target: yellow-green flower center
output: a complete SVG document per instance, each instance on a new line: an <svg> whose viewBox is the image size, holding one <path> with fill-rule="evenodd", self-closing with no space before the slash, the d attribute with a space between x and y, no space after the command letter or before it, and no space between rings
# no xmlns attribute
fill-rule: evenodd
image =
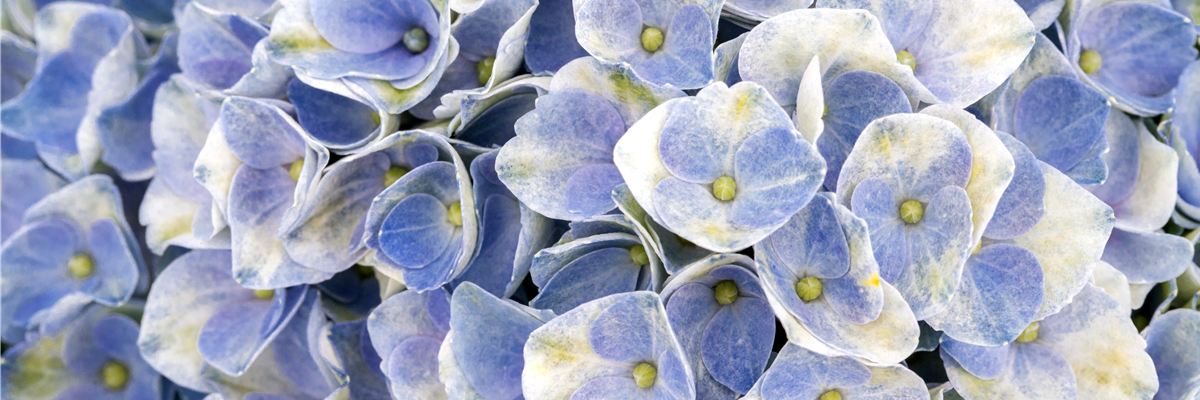
<svg viewBox="0 0 1200 400"><path fill-rule="evenodd" d="M1021 334L1017 337L1016 341L1020 343L1027 343L1037 339L1039 327L1039 322L1033 322L1023 330Z"/></svg>
<svg viewBox="0 0 1200 400"><path fill-rule="evenodd" d="M402 41L407 49L414 54L420 53L427 49L429 45L429 37L427 32L423 28L417 27L406 32L403 37Z"/></svg>
<svg viewBox="0 0 1200 400"><path fill-rule="evenodd" d="M725 280L718 283L714 288L714 295L717 302L722 305L729 305L737 299L739 292L735 283L729 280Z"/></svg>
<svg viewBox="0 0 1200 400"><path fill-rule="evenodd" d="M644 246L642 245L635 245L629 249L629 253L632 260L636 265L645 265L649 263L649 256Z"/></svg>
<svg viewBox="0 0 1200 400"><path fill-rule="evenodd" d="M841 400L842 398L839 392L831 390L824 393L820 396L818 400Z"/></svg>
<svg viewBox="0 0 1200 400"><path fill-rule="evenodd" d="M90 277L94 272L94 260L88 255L83 253L72 256L68 262L68 270L71 274L73 276L80 279Z"/></svg>
<svg viewBox="0 0 1200 400"><path fill-rule="evenodd" d="M447 214L449 220L453 225L458 226L462 226L463 220L461 206L460 202L455 202L449 206Z"/></svg>
<svg viewBox="0 0 1200 400"><path fill-rule="evenodd" d="M643 362L635 367L633 371L633 376L637 385L642 388L647 388L653 385L656 379L657 372L655 367L648 363Z"/></svg>
<svg viewBox="0 0 1200 400"><path fill-rule="evenodd" d="M401 178L410 171L406 169L398 166L392 166L384 173L384 186L389 187L395 182Z"/></svg>
<svg viewBox="0 0 1200 400"><path fill-rule="evenodd" d="M289 168L288 172L290 176L293 181L298 181L301 175L303 168L304 164L304 160L299 160L292 163Z"/></svg>
<svg viewBox="0 0 1200 400"><path fill-rule="evenodd" d="M905 50L900 50L902 51L897 52L896 57L899 63L907 66L911 69L915 71L916 65L915 57L909 52Z"/></svg>
<svg viewBox="0 0 1200 400"><path fill-rule="evenodd" d="M663 44L664 38L663 34L658 28L648 27L643 30L641 37L641 43L644 49L651 52L655 52Z"/></svg>
<svg viewBox="0 0 1200 400"><path fill-rule="evenodd" d="M923 216L923 206L919 201L913 200L908 200L901 204L899 212L901 217L906 223L913 224L920 222Z"/></svg>
<svg viewBox="0 0 1200 400"><path fill-rule="evenodd" d="M129 379L129 373L128 368L116 361L110 361L102 367L101 373L103 382L106 387L111 390L117 390L123 388L127 383Z"/></svg>
<svg viewBox="0 0 1200 400"><path fill-rule="evenodd" d="M270 299L274 297L275 291L268 289L261 290L254 290L255 296L260 299Z"/></svg>
<svg viewBox="0 0 1200 400"><path fill-rule="evenodd" d="M495 57L486 57L478 62L476 66L478 79L481 85L485 85L491 77L493 68L495 61Z"/></svg>
<svg viewBox="0 0 1200 400"><path fill-rule="evenodd" d="M1080 53L1079 61L1079 65L1082 71L1087 74L1092 74L1096 72L1100 69L1102 64L1101 56L1096 51L1090 50L1085 50Z"/></svg>
<svg viewBox="0 0 1200 400"><path fill-rule="evenodd" d="M811 276L801 279L796 285L796 292L798 296L802 301L807 302L814 300L822 294L822 283L818 278Z"/></svg>
<svg viewBox="0 0 1200 400"><path fill-rule="evenodd" d="M735 197L736 191L736 182L730 177L725 176L717 179L713 184L713 194L718 200L727 201L731 200Z"/></svg>

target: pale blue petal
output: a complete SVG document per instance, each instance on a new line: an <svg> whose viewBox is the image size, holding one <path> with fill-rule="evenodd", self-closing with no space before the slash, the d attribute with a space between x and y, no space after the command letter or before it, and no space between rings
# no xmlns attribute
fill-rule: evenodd
<svg viewBox="0 0 1200 400"><path fill-rule="evenodd" d="M963 271L960 284L948 308L940 313L925 320L930 326L959 341L982 346L1000 346L1015 340L1034 318L1040 308L1044 294L1042 269L1035 256L1030 251L1015 245L999 243L984 246L968 259ZM974 371L977 376L984 375ZM956 357L962 363L962 357Z"/></svg>

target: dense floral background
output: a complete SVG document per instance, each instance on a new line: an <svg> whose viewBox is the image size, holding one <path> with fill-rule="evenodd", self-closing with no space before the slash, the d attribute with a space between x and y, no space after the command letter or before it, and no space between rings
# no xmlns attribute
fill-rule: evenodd
<svg viewBox="0 0 1200 400"><path fill-rule="evenodd" d="M0 0L0 153L0 282L0 390L4 399L252 400L435 399L489 400L693 399L1200 399L1200 271L1193 259L1200 236L1200 0L88 0Z"/></svg>

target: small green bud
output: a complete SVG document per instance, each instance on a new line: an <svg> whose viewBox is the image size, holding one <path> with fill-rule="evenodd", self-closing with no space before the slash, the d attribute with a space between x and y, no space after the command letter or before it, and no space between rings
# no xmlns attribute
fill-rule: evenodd
<svg viewBox="0 0 1200 400"><path fill-rule="evenodd" d="M818 400L843 400L839 392L832 390L830 390L821 395Z"/></svg>
<svg viewBox="0 0 1200 400"><path fill-rule="evenodd" d="M255 296L260 299L270 299L274 297L275 291L268 289L261 290L254 290Z"/></svg>
<svg viewBox="0 0 1200 400"><path fill-rule="evenodd" d="M289 174L293 181L298 181L302 172L304 164L304 160L299 160L292 163L289 168Z"/></svg>
<svg viewBox="0 0 1200 400"><path fill-rule="evenodd" d="M460 202L455 202L449 206L447 214L449 220L453 225L458 226L462 226L463 220L461 206Z"/></svg>
<svg viewBox="0 0 1200 400"><path fill-rule="evenodd" d="M75 277L81 279L91 276L94 272L94 260L88 255L82 253L72 256L68 262L68 271Z"/></svg>
<svg viewBox="0 0 1200 400"><path fill-rule="evenodd" d="M657 372L655 367L648 363L643 362L635 367L633 371L633 376L637 385L642 388L647 388L653 385L656 379Z"/></svg>
<svg viewBox="0 0 1200 400"><path fill-rule="evenodd" d="M718 283L714 288L714 295L718 303L722 305L729 305L737 299L739 292L735 283L729 279Z"/></svg>
<svg viewBox="0 0 1200 400"><path fill-rule="evenodd" d="M476 66L479 83L482 85L486 84L490 78L492 74L492 70L495 62L495 57L486 57L478 62Z"/></svg>
<svg viewBox="0 0 1200 400"><path fill-rule="evenodd" d="M801 279L796 285L796 292L798 296L802 301L807 302L814 300L822 294L822 283L818 278L811 276Z"/></svg>
<svg viewBox="0 0 1200 400"><path fill-rule="evenodd" d="M907 223L914 224L920 222L923 216L923 205L919 202L915 200L910 200L903 203L900 208L900 217Z"/></svg>
<svg viewBox="0 0 1200 400"><path fill-rule="evenodd" d="M1096 51L1090 50L1085 50L1080 53L1079 61L1079 65L1082 71L1087 74L1092 74L1096 72L1100 69L1102 64L1100 55Z"/></svg>
<svg viewBox="0 0 1200 400"><path fill-rule="evenodd" d="M637 265L645 265L649 263L649 257L645 248L643 245L635 245L629 249L630 256L633 261Z"/></svg>
<svg viewBox="0 0 1200 400"><path fill-rule="evenodd" d="M655 52L663 44L664 38L663 34L658 28L648 27L643 30L641 37L641 42L644 49L651 52Z"/></svg>
<svg viewBox="0 0 1200 400"><path fill-rule="evenodd" d="M1020 343L1027 343L1037 339L1038 335L1039 326L1039 322L1033 322L1023 330L1021 334L1017 337L1016 341Z"/></svg>
<svg viewBox="0 0 1200 400"><path fill-rule="evenodd" d="M429 37L427 32L423 28L417 27L406 32L403 37L402 41L407 49L416 54L420 53L427 49L429 45Z"/></svg>
<svg viewBox="0 0 1200 400"><path fill-rule="evenodd" d="M713 195L718 199L724 201L732 200L735 196L736 192L736 182L730 177L725 176L717 179L713 184Z"/></svg>
<svg viewBox="0 0 1200 400"><path fill-rule="evenodd" d="M407 169L397 166L392 166L385 172L384 179L384 186L389 187L395 182L401 178L409 172Z"/></svg>
<svg viewBox="0 0 1200 400"><path fill-rule="evenodd" d="M915 57L909 52L905 50L897 52L896 57L898 62L909 67L915 71L916 65Z"/></svg>
<svg viewBox="0 0 1200 400"><path fill-rule="evenodd" d="M102 367L101 374L104 385L110 390L117 390L123 388L127 383L129 379L129 375L127 367L116 361L110 361Z"/></svg>

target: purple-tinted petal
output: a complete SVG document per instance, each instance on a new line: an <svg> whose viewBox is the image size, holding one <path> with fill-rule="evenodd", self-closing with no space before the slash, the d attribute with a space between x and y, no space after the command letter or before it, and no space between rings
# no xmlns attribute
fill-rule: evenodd
<svg viewBox="0 0 1200 400"><path fill-rule="evenodd" d="M808 203L824 176L825 163L817 153L814 146L801 138L795 130L774 128L761 131L748 137L735 152L734 171L737 192L732 202L731 217L735 224L752 228L760 228L776 226L784 222Z"/></svg>
<svg viewBox="0 0 1200 400"><path fill-rule="evenodd" d="M120 227L112 219L104 219L94 222L88 231L87 253L94 261L94 274L80 286L80 290L93 298L97 302L110 306L116 306L128 300L133 293L138 282L140 268L136 259L139 255L131 253Z"/></svg>
<svg viewBox="0 0 1200 400"><path fill-rule="evenodd" d="M450 324L454 333L452 344L457 363L474 389L486 398L511 399L521 395L521 372L524 366L523 349L529 334L544 323L516 305L502 300L472 284L463 284L455 291L451 303L451 315Z"/></svg>
<svg viewBox="0 0 1200 400"><path fill-rule="evenodd" d="M854 213L869 225L872 245L875 257L879 264L881 277L888 282L895 282L907 267L908 253L905 225L899 214L899 205L890 187L882 180L875 178L868 178L857 185L851 202Z"/></svg>
<svg viewBox="0 0 1200 400"><path fill-rule="evenodd" d="M850 255L847 240L835 213L833 203L827 196L820 196L815 198L786 224L769 237L766 244L776 253L791 272L793 278L797 280L809 276L825 279L837 278L846 274L850 267Z"/></svg>
<svg viewBox="0 0 1200 400"><path fill-rule="evenodd" d="M1017 101L1014 116L1015 125L1013 135L1024 143L1037 158L1061 170L1067 170L1079 163L1092 147L1103 135L1105 122L1110 108L1105 97L1099 92L1072 78L1057 76L1047 76L1031 82Z"/></svg>
<svg viewBox="0 0 1200 400"><path fill-rule="evenodd" d="M835 190L841 168L863 129L873 120L892 114L912 112L912 108L903 90L892 80L876 72L857 70L844 73L833 80L825 91L826 113L824 117L824 131L815 144L827 163L827 173L824 179L824 187L829 190Z"/></svg>
<svg viewBox="0 0 1200 400"><path fill-rule="evenodd" d="M741 297L730 305L722 308L713 316L704 333L700 348L705 365L710 373L717 381L739 393L747 392L758 379L766 367L774 337L774 318L763 318L770 314L770 307L765 300L753 298Z"/></svg>
<svg viewBox="0 0 1200 400"><path fill-rule="evenodd" d="M1104 127L1111 150L1102 156L1103 160L1108 168L1107 178L1102 185L1088 187L1088 190L1098 198L1108 204L1118 204L1132 195L1139 177L1142 160L1140 133L1135 121L1124 113L1114 112L1108 116Z"/></svg>
<svg viewBox="0 0 1200 400"><path fill-rule="evenodd" d="M1000 351L1007 353L1005 364L1001 366L1000 374L990 379L974 376L944 351L941 353L949 378L958 392L965 396L985 398L1024 398L1077 399L1074 375L1071 371L1071 367L1062 356L1044 346L1034 344L999 347Z"/></svg>
<svg viewBox="0 0 1200 400"><path fill-rule="evenodd" d="M762 397L768 399L803 399L820 397L827 389L856 387L870 381L871 374L867 367L848 357L828 357L789 343L776 358L775 363L764 375L759 385Z"/></svg>
<svg viewBox="0 0 1200 400"><path fill-rule="evenodd" d="M1021 247L1010 244L993 244L982 247L979 252L969 258L963 272L960 284L953 300L945 311L926 320L934 328L959 341L986 346L998 346L1011 342L1032 322L1041 306L1044 294L1042 269L1033 253Z"/></svg>
<svg viewBox="0 0 1200 400"><path fill-rule="evenodd" d="M222 105L220 115L213 129L222 129L225 133L225 138L231 151L243 162L256 168L265 169L293 162L304 156L305 145L299 133L299 127L282 110L265 102L247 98L233 97L226 100Z"/></svg>
<svg viewBox="0 0 1200 400"><path fill-rule="evenodd" d="M1176 86L1180 73L1196 56L1195 44L1196 40L1193 25L1172 10L1152 4L1135 2L1127 3L1120 2L1104 6L1086 16L1078 28L1078 40L1082 49L1098 52L1101 58L1101 67L1092 75L1094 80L1103 86L1111 86L1138 96L1159 96L1170 91Z"/></svg>
<svg viewBox="0 0 1200 400"><path fill-rule="evenodd" d="M1015 168L1013 177L997 205L996 210L983 235L992 239L1011 239L1029 231L1040 221L1045 212L1045 204L1044 200L1046 188L1045 180L1039 163L1027 147L1012 136L1002 132L995 132L1012 155L1015 163Z"/></svg>
<svg viewBox="0 0 1200 400"><path fill-rule="evenodd" d="M379 116L375 110L355 100L309 86L294 78L287 86L287 97L296 108L297 120L301 127L317 142L332 148L343 148L362 143L379 127Z"/></svg>
<svg viewBox="0 0 1200 400"><path fill-rule="evenodd" d="M0 235L0 241L5 241L21 227L25 210L45 196L64 186L66 182L36 159L26 160L9 158L7 154L0 164L0 175L2 175L0 194L4 199L0 202L0 224L2 231ZM8 146L7 142L2 146Z"/></svg>
<svg viewBox="0 0 1200 400"><path fill-rule="evenodd" d="M685 89L700 88L712 81L714 76L712 50L714 40L711 18L698 4L687 4L677 10L668 28L664 30L665 38L661 48L639 63L635 64L634 70L648 81L659 84L668 84Z"/></svg>
<svg viewBox="0 0 1200 400"><path fill-rule="evenodd" d="M607 163L585 165L569 176L562 188L566 198L566 207L569 212L576 213L581 215L596 214L598 210L610 210L613 206L610 193L615 186L623 182L620 174L615 165Z"/></svg>
<svg viewBox="0 0 1200 400"><path fill-rule="evenodd" d="M271 289L309 283L315 283L330 277L332 273L307 268L295 262L287 252L282 242L275 236L284 212L292 203L296 184L281 166L263 170L243 165L235 175L231 188L228 219L230 228L233 258L234 278L243 286L256 289Z"/></svg>
<svg viewBox="0 0 1200 400"><path fill-rule="evenodd" d="M1188 267L1193 255L1193 244L1185 238L1162 233L1137 231L1114 228L1105 246L1101 259L1123 273L1131 283L1154 283L1166 281L1178 276Z"/></svg>
<svg viewBox="0 0 1200 400"><path fill-rule="evenodd" d="M432 398L444 392L444 387L438 379L438 367L437 356L442 340L424 336L415 336L399 343L391 353L387 362L387 368L384 372L388 378L392 395L397 398L411 396L418 398Z"/></svg>
<svg viewBox="0 0 1200 400"><path fill-rule="evenodd" d="M608 361L623 363L635 363L655 359L656 348L663 332L660 324L667 321L660 321L657 314L643 312L640 308L643 303L632 297L623 297L599 314L593 322L589 331L589 342L596 354Z"/></svg>
<svg viewBox="0 0 1200 400"><path fill-rule="evenodd" d="M379 240L382 251L392 260L407 268L422 268L434 261L451 243L451 239L456 229L447 216L447 207L437 198L428 194L416 193L399 202L388 215L381 227Z"/></svg>
<svg viewBox="0 0 1200 400"><path fill-rule="evenodd" d="M949 185L965 187L970 178L972 163L972 150L961 129L945 119L919 114L897 114L875 120L865 128L847 159L839 176L837 193L841 204L849 205L855 186L867 178L878 178L884 181L891 187L897 200L916 200L927 204L940 190ZM898 163L892 160L905 160Z"/></svg>
<svg viewBox="0 0 1200 400"><path fill-rule="evenodd" d="M557 314L561 314L589 301L613 294L628 292L635 290L641 266L634 263L627 248L621 247L611 247L590 252L572 261L563 267L541 287L541 292L529 303L533 307L552 310Z"/></svg>
<svg viewBox="0 0 1200 400"><path fill-rule="evenodd" d="M972 227L970 202L964 190L956 186L946 186L926 206L924 218L912 227L905 226L909 258L907 267L893 283L911 307L918 320L934 315L947 307L958 286L962 269L968 255Z"/></svg>
<svg viewBox="0 0 1200 400"><path fill-rule="evenodd" d="M373 0L341 1L311 0L310 4L314 25L324 39L338 49L353 53L368 54L383 51L397 44L408 30L418 25L416 21L436 18L431 7L426 2L397 0Z"/></svg>
<svg viewBox="0 0 1200 400"><path fill-rule="evenodd" d="M232 86L252 69L251 54L256 43L269 33L260 24L246 17L225 13L205 7L197 3L185 5L177 23L180 27L179 46L179 61L180 67L185 75L215 89L225 89Z"/></svg>
<svg viewBox="0 0 1200 400"><path fill-rule="evenodd" d="M1195 393L1200 384L1197 378L1200 374L1200 358L1195 356L1200 347L1195 338L1200 336L1200 312L1186 309L1177 309L1155 317L1151 324L1143 331L1147 342L1146 351L1154 361L1160 388L1154 399L1162 400L1184 398L1189 393Z"/></svg>
<svg viewBox="0 0 1200 400"><path fill-rule="evenodd" d="M137 89L125 101L102 110L96 120L97 133L104 151L101 158L105 163L113 167L124 177L130 180L140 180L148 178L152 173L155 166L152 156L154 149L151 128L153 111L157 89L175 73L179 72L175 51L177 35L168 34L159 46L159 53L151 66L149 71L142 79Z"/></svg>
<svg viewBox="0 0 1200 400"><path fill-rule="evenodd" d="M692 369L696 376L697 388L700 393L719 394L723 393L732 395L731 390L718 382L714 379L705 365L701 352L702 347L701 342L704 337L704 333L713 315L722 308L715 299L713 290L706 285L696 282L691 282L680 287L671 294L666 305L667 316L673 331L676 335L690 363Z"/></svg>
<svg viewBox="0 0 1200 400"><path fill-rule="evenodd" d="M525 62L532 73L555 72L568 62L589 55L578 42L575 36L575 19L571 0L542 0L538 5L530 21L528 38L525 49Z"/></svg>
<svg viewBox="0 0 1200 400"><path fill-rule="evenodd" d="M1003 373L1009 366L1014 354L1012 346L985 346L956 341L951 338L943 337L940 346L943 357L950 355L964 370L981 379L993 379Z"/></svg>

